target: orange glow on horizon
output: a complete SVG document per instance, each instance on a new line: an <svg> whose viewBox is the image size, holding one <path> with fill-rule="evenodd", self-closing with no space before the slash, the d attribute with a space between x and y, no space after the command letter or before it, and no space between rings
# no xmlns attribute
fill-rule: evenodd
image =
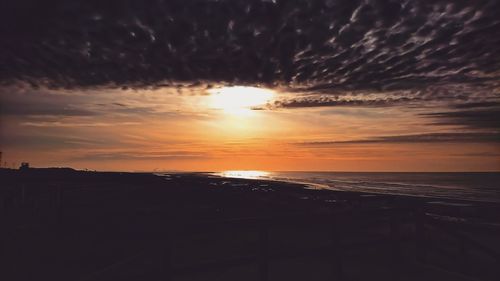
<svg viewBox="0 0 500 281"><path fill-rule="evenodd" d="M50 98L42 101L57 109L67 105L78 106L79 112L57 116L33 116L11 115L4 116L1 129L10 134L4 134L2 153L8 167L19 166L19 162L28 162L35 167L71 167L82 169L117 171L275 171L438 171L500 171L500 147L495 142L404 142L392 141L358 142L382 137L455 132L457 127L428 125L429 120L421 117L422 110L395 107L365 108L353 107L299 108L275 110L250 110L279 98L287 97L287 93L280 90L238 86L211 88L208 95L205 86L191 95L178 95L170 89L133 91L111 90L105 93L97 91L68 93L55 91L50 92ZM13 92L17 99L40 99L39 94ZM253 172L249 172L244 176L252 176Z"/></svg>

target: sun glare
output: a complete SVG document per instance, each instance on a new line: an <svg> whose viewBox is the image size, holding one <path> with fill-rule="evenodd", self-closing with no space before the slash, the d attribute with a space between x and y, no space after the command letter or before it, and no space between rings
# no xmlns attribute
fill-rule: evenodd
<svg viewBox="0 0 500 281"><path fill-rule="evenodd" d="M232 87L225 87L212 89L208 90L210 97L210 107L216 109L220 109L229 114L238 115L249 115L252 111L252 107L263 105L270 100L271 100L274 95L274 91L269 89L241 86L236 86Z"/></svg>

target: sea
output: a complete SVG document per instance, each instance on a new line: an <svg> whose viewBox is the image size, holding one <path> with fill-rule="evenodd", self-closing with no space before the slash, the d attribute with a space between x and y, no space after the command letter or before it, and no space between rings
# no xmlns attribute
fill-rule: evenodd
<svg viewBox="0 0 500 281"><path fill-rule="evenodd" d="M247 171L226 171L215 173L215 175L230 178L240 178L282 181L306 184L310 188L316 188L336 190L405 195L412 196L469 200L485 202L500 202L500 172L384 172L285 172Z"/></svg>

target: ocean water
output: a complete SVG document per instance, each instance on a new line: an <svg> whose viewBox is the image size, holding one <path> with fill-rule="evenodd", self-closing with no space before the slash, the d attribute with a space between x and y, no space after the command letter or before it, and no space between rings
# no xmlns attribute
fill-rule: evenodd
<svg viewBox="0 0 500 281"><path fill-rule="evenodd" d="M500 173L496 172L472 173L467 172L453 173L425 173L421 172L407 173L379 172L275 172L253 171L225 171L227 172L215 173L220 176L241 178L275 180L281 181L305 183L314 188L324 188L334 190L355 191L390 194L459 199L489 202L500 202Z"/></svg>

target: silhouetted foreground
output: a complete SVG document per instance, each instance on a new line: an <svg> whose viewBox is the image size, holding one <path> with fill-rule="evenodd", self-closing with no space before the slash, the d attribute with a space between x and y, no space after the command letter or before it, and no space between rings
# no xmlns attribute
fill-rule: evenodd
<svg viewBox="0 0 500 281"><path fill-rule="evenodd" d="M495 280L500 274L500 207L495 204L434 199L306 189L298 184L252 180L218 178L203 174L172 174L162 177L150 174L85 172L68 169L30 169L23 171L0 169L1 247L0 280L482 280Z"/></svg>

